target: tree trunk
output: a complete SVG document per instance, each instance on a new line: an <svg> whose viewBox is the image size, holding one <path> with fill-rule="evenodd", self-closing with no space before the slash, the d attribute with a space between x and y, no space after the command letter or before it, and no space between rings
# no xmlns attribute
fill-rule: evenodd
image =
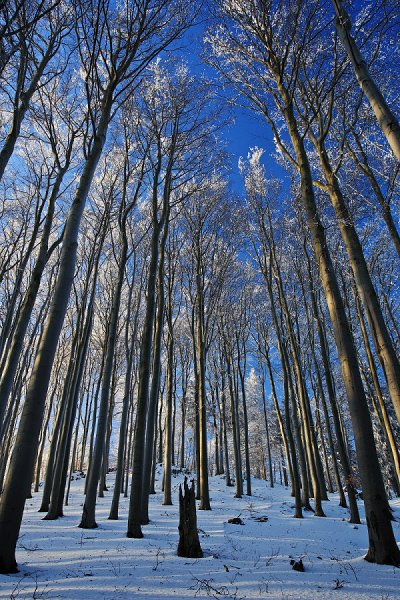
<svg viewBox="0 0 400 600"><path fill-rule="evenodd" d="M199 435L200 449L199 461L200 473L200 510L211 510L209 494L208 471L207 436L206 386L205 367L206 369L206 356L204 322L204 310L203 285L201 269L201 259L200 248L197 244L196 287L196 343L198 367L199 418Z"/></svg>
<svg viewBox="0 0 400 600"><path fill-rule="evenodd" d="M242 402L243 412L244 434L245 454L246 476L246 495L251 496L251 481L250 462L249 445L248 422L247 412L246 395L245 388L244 371L246 363L246 359L244 359L244 367L243 372L240 364L239 353L238 355L238 371L241 387Z"/></svg>
<svg viewBox="0 0 400 600"><path fill-rule="evenodd" d="M126 349L126 358L127 362L124 386L124 394L122 402L122 409L118 443L117 460L117 467L116 471L112 502L108 519L113 520L118 520L119 506L119 502L120 496L123 491L123 482L124 460L128 428L128 418L130 399L130 391L132 383L132 376L134 356L134 350L136 339L136 328L128 344L129 334L129 329L131 317L131 312L132 294L134 286L132 281L128 297L128 308L125 333Z"/></svg>
<svg viewBox="0 0 400 600"><path fill-rule="evenodd" d="M349 502L350 514L350 523L360 524L360 518L357 503L354 482L354 476L352 472L345 442L343 437L341 423L337 405L333 382L331 368L329 359L323 325L321 321L321 317L317 302L312 275L310 258L307 251L306 243L305 241L303 248L307 263L308 279L312 304L313 315L316 323L320 346L321 355L324 368L325 378L326 385L335 428L338 450L341 463L344 474Z"/></svg>
<svg viewBox="0 0 400 600"><path fill-rule="evenodd" d="M145 437L151 367L153 331L155 316L156 300L155 296L158 266L159 250L159 239L161 231L160 225L153 221L153 230L151 244L151 251L147 289L146 310L141 343L139 373L139 387L138 391L133 458L133 469L131 483L127 536L131 538L143 538L141 523L142 517L141 512L143 489L143 466L145 450Z"/></svg>
<svg viewBox="0 0 400 600"><path fill-rule="evenodd" d="M241 498L243 493L241 460L239 431L237 421L236 398L232 379L233 379L230 359L231 361L231 357L228 353L226 356L227 364L227 370L229 390L232 428L233 441L234 455L235 477L236 492L234 497Z"/></svg>
<svg viewBox="0 0 400 600"><path fill-rule="evenodd" d="M177 552L178 556L189 558L203 558L203 553L200 544L198 533L197 524L195 496L194 485L193 480L190 489L187 484L187 479L185 476L184 485L184 493L182 493L182 486L179 487L179 505L180 509L179 530L179 542Z"/></svg>
<svg viewBox="0 0 400 600"><path fill-rule="evenodd" d="M221 374L221 404L222 410L223 432L224 453L225 463L225 480L228 487L232 487L232 481L231 481L229 461L228 442L227 434L226 413L226 401L225 386L225 382L224 371Z"/></svg>
<svg viewBox="0 0 400 600"><path fill-rule="evenodd" d="M164 295L164 271L165 249L168 233L169 223L166 221L161 241L158 265L157 284L157 312L153 351L152 376L146 425L146 431L145 452L143 470L143 490L141 523L145 524L149 523L149 513L148 515L150 483L152 476L152 468L155 457L153 454L156 419L157 407L159 399L160 389L161 367L162 333L163 333L165 300Z"/></svg>
<svg viewBox="0 0 400 600"><path fill-rule="evenodd" d="M79 527L84 528L97 528L95 516L96 499L98 482L100 480L101 468L105 445L108 413L110 398L110 387L115 355L115 349L119 314L122 288L125 275L125 268L127 259L128 245L125 232L121 228L122 238L122 247L119 262L118 275L113 300L108 331L106 351L106 356L104 366L99 411L94 449L89 467L89 471L86 488L86 495Z"/></svg>
<svg viewBox="0 0 400 600"><path fill-rule="evenodd" d="M263 371L262 382L262 390L263 410L265 427L267 443L268 466L269 470L270 487L274 489L274 483L272 467L271 448L270 438L269 427L267 412L266 400L265 385L264 373Z"/></svg>
<svg viewBox="0 0 400 600"><path fill-rule="evenodd" d="M344 11L340 0L333 0L333 3L337 17L336 22L336 28L340 39L352 65L358 82L368 100L382 130L392 150L398 161L400 161L400 126L398 121L386 102L380 90L374 81L354 39L350 34L351 24L348 15Z"/></svg>
<svg viewBox="0 0 400 600"><path fill-rule="evenodd" d="M171 484L172 452L172 413L173 391L173 374L174 344L171 317L171 298L169 298L168 309L168 320L169 324L168 337L167 379L166 390L166 405L165 428L164 457L164 494L163 505L172 505Z"/></svg>
<svg viewBox="0 0 400 600"><path fill-rule="evenodd" d="M369 547L366 560L380 564L391 564L400 565L400 553L395 540L391 524L391 518L374 440L371 420L361 378L354 345L328 248L324 229L319 217L315 200L310 167L302 138L298 130L293 112L292 101L288 93L279 82L278 89L285 104L284 114L300 171L301 183L301 195L306 213L308 226L312 236L314 249L332 323L341 367L349 404L362 483L369 538Z"/></svg>
<svg viewBox="0 0 400 600"><path fill-rule="evenodd" d="M336 175L333 171L326 151L321 141L317 146L323 172L327 183L327 190L336 215L339 228L344 241L357 288L360 298L365 310L370 331L381 366L387 382L389 393L400 424L400 363L398 359L388 330L386 325L375 289L371 279L358 235L354 226L352 218L347 207Z"/></svg>

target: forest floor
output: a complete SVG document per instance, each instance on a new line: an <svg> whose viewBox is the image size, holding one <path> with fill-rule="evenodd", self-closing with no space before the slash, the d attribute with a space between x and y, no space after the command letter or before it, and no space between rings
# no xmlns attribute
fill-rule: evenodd
<svg viewBox="0 0 400 600"><path fill-rule="evenodd" d="M140 540L126 538L128 499L121 498L120 521L107 521L112 492L112 474L108 479L109 490L98 502L96 514L99 528L91 530L78 529L83 501L83 478L72 482L70 501L63 518L56 521L42 521L43 514L37 512L41 498L41 493L28 500L17 550L17 559L20 572L14 575L0 575L0 598L19 599L134 600L176 600L190 598L293 600L353 600L362 599L387 600L400 598L400 569L370 564L363 559L367 549L367 529L364 521L358 527L348 523L348 512L338 506L337 496L333 495L324 504L326 518L318 518L307 512L303 520L293 519L293 502L288 489L278 485L272 490L265 481L253 480L253 496L234 499L234 488L226 488L223 477L210 477L211 511L197 511L198 525L204 559L193 560L177 557L179 507L178 502L178 487L184 476L178 474L173 480L173 506L162 506L162 493L151 496L150 507L151 523L143 528L144 538ZM391 502L395 510L394 527L396 538L400 542L400 501ZM290 561L302 558L305 572L293 571ZM228 519L239 516L243 525L228 524Z"/></svg>

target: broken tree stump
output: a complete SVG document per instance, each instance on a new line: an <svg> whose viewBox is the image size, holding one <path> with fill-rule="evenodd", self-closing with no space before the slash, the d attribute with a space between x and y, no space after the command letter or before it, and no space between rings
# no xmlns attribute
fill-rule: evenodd
<svg viewBox="0 0 400 600"><path fill-rule="evenodd" d="M300 572L304 572L305 570L303 562L301 558L300 557L299 561L295 561L293 558L290 562L290 563L293 569L294 570Z"/></svg>
<svg viewBox="0 0 400 600"><path fill-rule="evenodd" d="M185 476L184 485L184 493L182 493L182 486L179 487L179 512L180 516L179 523L179 542L177 552L178 556L190 558L202 558L203 554L198 535L195 496L194 483L193 479L190 489L187 483L187 479Z"/></svg>

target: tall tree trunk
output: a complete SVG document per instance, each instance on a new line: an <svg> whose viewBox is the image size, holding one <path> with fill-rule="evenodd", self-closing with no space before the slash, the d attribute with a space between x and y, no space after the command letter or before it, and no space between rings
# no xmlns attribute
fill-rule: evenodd
<svg viewBox="0 0 400 600"><path fill-rule="evenodd" d="M136 326L129 342L129 330L131 318L132 299L134 276L130 288L128 298L128 306L125 330L125 339L126 361L127 361L124 385L124 394L122 402L122 409L118 443L117 460L117 464L113 494L112 502L109 515L109 520L118 520L119 506L119 502L120 496L123 491L124 458L126 449L126 444L128 429L128 417L130 401L130 393L132 382L132 378L134 355L134 351L136 340Z"/></svg>
<svg viewBox="0 0 400 600"><path fill-rule="evenodd" d="M262 391L263 411L265 428L267 444L268 466L269 471L270 487L274 489L274 483L272 467L271 446L270 439L269 424L268 420L266 399L265 384L264 372L263 371L261 385L262 383Z"/></svg>
<svg viewBox="0 0 400 600"><path fill-rule="evenodd" d="M235 497L241 498L243 493L242 480L242 474L239 431L237 421L237 413L235 405L237 400L234 389L231 362L231 355L226 352L225 354L226 358L228 382L230 398L230 407L232 427L233 444L234 454L235 480L236 490Z"/></svg>
<svg viewBox="0 0 400 600"><path fill-rule="evenodd" d="M350 33L351 27L351 23L347 14L344 10L340 0L332 0L337 17L336 22L336 28L340 39L352 65L358 82L368 100L380 126L392 150L398 161L400 161L400 125L398 120L388 105L380 90L373 79L357 45Z"/></svg>
<svg viewBox="0 0 400 600"><path fill-rule="evenodd" d="M173 392L173 375L174 345L171 314L171 299L169 296L168 307L168 341L167 372L166 395L165 437L164 448L164 494L163 505L172 505L171 484L172 454L172 414Z"/></svg>
<svg viewBox="0 0 400 600"><path fill-rule="evenodd" d="M203 285L200 260L200 248L198 248L198 254L196 278L196 342L198 366L199 406L199 430L200 452L199 458L200 474L200 510L211 510L209 493L208 472L207 433L206 391L206 377L205 375L206 361L205 333L204 328L204 310Z"/></svg>
<svg viewBox="0 0 400 600"><path fill-rule="evenodd" d="M232 486L232 481L231 481L229 461L228 442L227 431L226 408L226 402L225 381L224 372L222 369L221 378L221 406L223 430L224 455L225 461L225 477L226 485L230 487Z"/></svg>
<svg viewBox="0 0 400 600"><path fill-rule="evenodd" d="M251 496L251 479L250 464L249 441L247 407L245 387L245 378L246 358L244 355L244 366L242 371L240 362L239 343L238 341L238 373L240 381L241 386L241 390L243 413L244 435L245 454L246 476L246 495ZM246 352L246 349L243 350Z"/></svg>
<svg viewBox="0 0 400 600"><path fill-rule="evenodd" d="M114 293L107 338L106 353L103 374L100 401L99 412L94 449L89 468L89 474L87 479L86 494L81 521L78 527L85 528L97 528L95 516L96 499L98 483L100 479L101 467L105 445L108 411L110 399L110 387L114 361L117 330L120 307L122 287L124 281L128 250L128 244L124 224L121 228L122 238L122 246L119 261L117 282Z"/></svg>
<svg viewBox="0 0 400 600"><path fill-rule="evenodd" d="M349 501L350 515L350 522L356 524L360 523L360 519L356 497L356 492L354 484L354 475L352 471L344 438L343 437L341 423L337 405L331 370L323 324L321 320L321 316L316 297L312 274L310 258L307 249L306 240L303 245L303 249L307 264L308 280L312 305L313 315L316 323L322 360L324 368L325 380L333 419L335 428L338 451L345 479L346 488Z"/></svg>
<svg viewBox="0 0 400 600"><path fill-rule="evenodd" d="M324 144L321 140L317 145L317 150L319 154L321 165L327 184L327 190L337 218L338 226L345 244L354 278L360 298L365 310L370 331L379 360L387 382L389 393L400 424L400 363L397 356L388 330L386 325L375 289L370 276L360 241L341 190L338 179L331 166Z"/></svg>
<svg viewBox="0 0 400 600"><path fill-rule="evenodd" d="M78 236L82 214L99 159L105 142L112 105L112 89L108 89L103 102L103 110L97 132L94 138L91 151L86 161L72 205L69 212L63 239L59 271L51 307L47 319L44 332L36 356L21 416L14 450L0 504L0 572L16 572L15 549L19 533L27 492L32 480L39 435L42 424L46 397L52 367L57 346L67 307L75 269Z"/></svg>
<svg viewBox="0 0 400 600"><path fill-rule="evenodd" d="M181 399L181 421L180 444L180 457L179 466L182 471L185 466L185 433L186 411L186 396L184 392Z"/></svg>
<svg viewBox="0 0 400 600"><path fill-rule="evenodd" d="M306 213L308 226L311 233L315 253L331 319L351 415L359 467L363 490L369 538L369 547L366 558L369 562L400 565L400 553L393 534L389 509L376 449L368 406L363 387L354 345L328 248L325 231L319 217L314 194L311 171L304 145L293 112L292 99L280 80L280 74L276 74L278 90L285 104L284 114L299 167L301 182L301 196Z"/></svg>
<svg viewBox="0 0 400 600"><path fill-rule="evenodd" d="M143 469L143 489L141 523L145 524L149 523L149 496L153 462L155 458L153 454L156 419L157 407L159 399L160 390L161 368L162 337L164 321L165 306L164 287L164 272L165 248L168 235L169 223L166 222L162 236L159 255L157 279L157 313L154 340L152 370L152 378L149 399L149 404L147 413L146 430L145 451Z"/></svg>
<svg viewBox="0 0 400 600"><path fill-rule="evenodd" d="M127 536L131 538L143 538L141 523L142 517L141 512L143 489L143 466L145 450L145 437L152 356L152 346L156 304L156 285L158 268L159 248L159 239L162 226L153 220L153 228L151 244L151 252L147 287L146 310L141 343L139 373L139 387L138 391L133 458L133 469L131 483Z"/></svg>

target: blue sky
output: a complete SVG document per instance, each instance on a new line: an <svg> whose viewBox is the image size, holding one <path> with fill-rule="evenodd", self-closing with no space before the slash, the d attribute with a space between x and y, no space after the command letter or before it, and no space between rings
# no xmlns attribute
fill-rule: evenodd
<svg viewBox="0 0 400 600"><path fill-rule="evenodd" d="M231 124L225 126L221 134L222 139L226 144L226 148L230 156L231 182L233 189L238 192L242 191L242 180L238 168L238 161L240 157L246 157L250 148L257 146L266 149L263 159L268 171L274 173L276 169L276 164L270 155L274 152L274 146L272 133L263 118L241 107L231 107L229 111L229 117L233 119ZM206 26L203 22L189 29L183 39L183 46L181 52L183 58L188 64L194 73L203 74L212 79L219 77L215 71L202 62L201 55L203 48L203 36Z"/></svg>

